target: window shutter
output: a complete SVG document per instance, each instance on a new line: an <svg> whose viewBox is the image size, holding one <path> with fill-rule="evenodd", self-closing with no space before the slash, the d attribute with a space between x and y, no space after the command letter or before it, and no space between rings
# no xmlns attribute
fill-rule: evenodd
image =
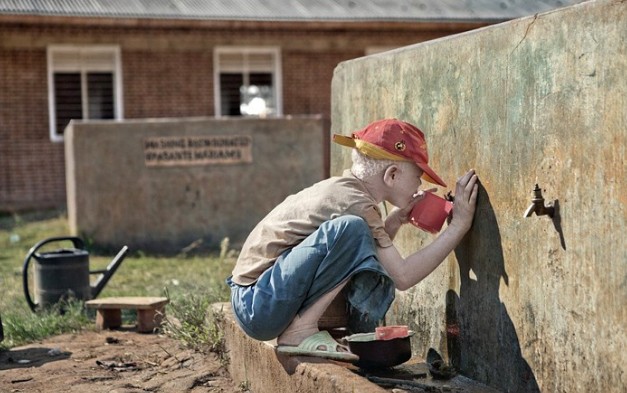
<svg viewBox="0 0 627 393"><path fill-rule="evenodd" d="M222 106L221 111L221 116L241 116L240 107L240 89L243 85L243 79L242 74L238 73L220 73L221 101Z"/></svg>
<svg viewBox="0 0 627 393"><path fill-rule="evenodd" d="M113 73L88 73L87 76L88 106L88 119L114 119L113 87Z"/></svg>
<svg viewBox="0 0 627 393"><path fill-rule="evenodd" d="M65 128L71 119L82 119L81 74L79 73L54 73L54 92L56 108L56 130L57 134L62 135Z"/></svg>

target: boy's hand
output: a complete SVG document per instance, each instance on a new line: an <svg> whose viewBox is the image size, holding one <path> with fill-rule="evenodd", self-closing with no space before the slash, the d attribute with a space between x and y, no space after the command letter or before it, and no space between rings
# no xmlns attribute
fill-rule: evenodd
<svg viewBox="0 0 627 393"><path fill-rule="evenodd" d="M459 178L456 184L456 189L453 207L452 220L449 226L458 228L465 233L470 229L473 219L476 207L476 203L478 190L478 179L474 169L470 169L466 174Z"/></svg>

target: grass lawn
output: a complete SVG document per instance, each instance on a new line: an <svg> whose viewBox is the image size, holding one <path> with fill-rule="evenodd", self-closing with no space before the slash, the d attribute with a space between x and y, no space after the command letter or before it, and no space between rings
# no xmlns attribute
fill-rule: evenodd
<svg viewBox="0 0 627 393"><path fill-rule="evenodd" d="M167 315L178 322L170 325L170 331L194 347L206 335L216 335L211 331L205 331L207 307L210 303L228 301L229 290L224 281L231 271L236 259L224 251L206 255L163 257L151 255L141 250L129 250L127 256L98 297L123 296L166 296L170 298ZM56 210L19 215L0 215L0 287L2 291L0 298L0 314L4 328L4 340L0 345L0 349L20 345L60 333L93 328L94 310L83 310L81 302L71 302L63 316L56 310L32 313L25 298L22 280L22 266L30 248L40 241L51 237L70 236L66 214ZM89 249L90 270L104 269L116 254L99 255ZM72 246L70 241L52 243L39 250L43 252ZM36 261L32 257L29 269L30 294L34 301L33 265ZM123 314L123 321L134 321L134 312L130 311ZM91 275L92 285L98 276Z"/></svg>

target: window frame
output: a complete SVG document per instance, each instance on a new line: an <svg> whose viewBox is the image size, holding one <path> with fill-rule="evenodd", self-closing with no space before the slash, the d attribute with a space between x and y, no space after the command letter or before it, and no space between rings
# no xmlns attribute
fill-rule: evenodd
<svg viewBox="0 0 627 393"><path fill-rule="evenodd" d="M276 112L271 116L275 117L283 115L282 66L281 52L279 47L269 46L254 47L246 46L218 46L214 48L213 58L214 82L214 115L216 118L227 117L222 114L220 75L221 71L220 64L220 54L243 54L244 56L248 54L268 54L272 55L273 61L272 73L273 81L273 88L275 95ZM243 64L241 72L250 74L256 72L257 70L249 68L249 64Z"/></svg>
<svg viewBox="0 0 627 393"><path fill-rule="evenodd" d="M88 114L87 95L87 85L85 81L87 73L92 72L111 72L113 79L113 95L114 103L113 108L114 116L114 120L123 120L123 105L121 59L121 51L119 46L115 45L49 45L47 50L48 97L49 109L49 133L51 142L64 142L64 135L57 133L56 116L56 106L54 80L54 73L61 71L78 72L81 76L81 98L83 114L83 120L89 120ZM54 58L56 54L63 52L77 54L81 60L74 64L69 65L55 66ZM82 58L89 58L89 54L101 54L106 53L112 55L113 59L112 65L103 63L93 62L85 62Z"/></svg>

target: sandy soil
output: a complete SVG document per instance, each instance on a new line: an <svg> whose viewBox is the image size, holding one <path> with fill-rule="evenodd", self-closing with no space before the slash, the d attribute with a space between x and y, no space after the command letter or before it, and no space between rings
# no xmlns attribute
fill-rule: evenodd
<svg viewBox="0 0 627 393"><path fill-rule="evenodd" d="M142 392L243 392L230 378L226 370L214 354L203 354L182 348L176 340L158 334L140 334L133 331L103 331L57 336L41 342L0 352L0 392L44 392L48 393L67 392L119 393Z"/></svg>

